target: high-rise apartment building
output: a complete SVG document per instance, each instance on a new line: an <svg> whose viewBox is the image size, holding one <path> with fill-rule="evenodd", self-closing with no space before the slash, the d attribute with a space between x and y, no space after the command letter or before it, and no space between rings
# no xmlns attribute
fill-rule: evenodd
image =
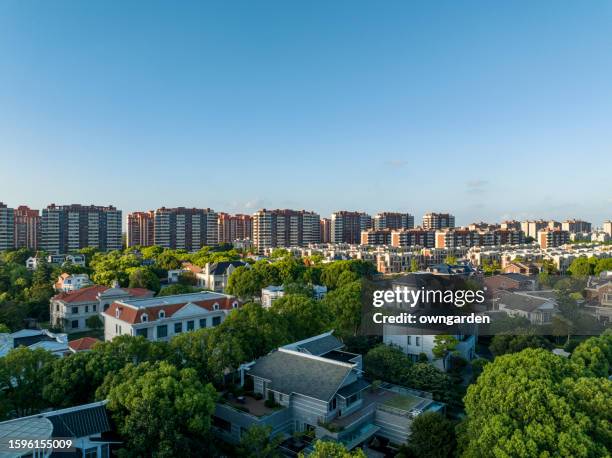
<svg viewBox="0 0 612 458"><path fill-rule="evenodd" d="M327 218L321 218L320 223L320 242L323 243L330 243L331 241L331 219Z"/></svg>
<svg viewBox="0 0 612 458"><path fill-rule="evenodd" d="M286 209L282 210L280 209L272 210L263 209L253 214L253 241L256 248L261 253L270 248L281 247L301 246L320 242L320 216L316 213L303 210L299 211Z"/></svg>
<svg viewBox="0 0 612 458"><path fill-rule="evenodd" d="M63 254L76 251L82 248L91 247L104 251L118 250L122 249L122 220L121 211L112 206L105 207L101 206L85 206L77 204L65 205L59 205L52 204L42 210L41 227L41 248L51 254Z"/></svg>
<svg viewBox="0 0 612 458"><path fill-rule="evenodd" d="M379 245L391 245L391 239L392 229L369 229L361 232L361 245L368 245L372 246Z"/></svg>
<svg viewBox="0 0 612 458"><path fill-rule="evenodd" d="M561 229L552 229L547 227L546 229L541 229L538 233L537 241L542 249L557 247L569 243L570 239L570 235L569 232Z"/></svg>
<svg viewBox="0 0 612 458"><path fill-rule="evenodd" d="M612 221L608 220L603 223L603 231L609 235L611 238L612 236Z"/></svg>
<svg viewBox="0 0 612 458"><path fill-rule="evenodd" d="M561 229L570 233L590 233L592 230L592 223L581 220L573 219L571 220L567 220L561 223Z"/></svg>
<svg viewBox="0 0 612 458"><path fill-rule="evenodd" d="M537 239L539 231L549 227L549 222L541 219L539 220L529 220L521 222L521 229L525 234L527 236L532 238Z"/></svg>
<svg viewBox="0 0 612 458"><path fill-rule="evenodd" d="M14 209L8 207L5 203L0 202L0 251L8 250L14 248Z"/></svg>
<svg viewBox="0 0 612 458"><path fill-rule="evenodd" d="M178 249L183 249L189 251L196 251L205 246L212 246L218 244L217 212L209 208L203 209L177 207L179 208L168 208L162 207L154 211L154 244L165 248Z"/></svg>
<svg viewBox="0 0 612 458"><path fill-rule="evenodd" d="M252 228L253 216L241 214L232 215L225 213L218 213L218 235L219 243L231 243L237 240L252 239Z"/></svg>
<svg viewBox="0 0 612 458"><path fill-rule="evenodd" d="M14 242L15 248L25 248L33 250L37 250L39 245L41 226L41 218L38 210L33 210L26 206L20 206L14 210Z"/></svg>
<svg viewBox="0 0 612 458"><path fill-rule="evenodd" d="M452 248L461 247L484 246L514 245L524 243L524 233L520 230L502 229L493 227L477 228L467 227L469 228L447 228L436 231L435 248Z"/></svg>
<svg viewBox="0 0 612 458"><path fill-rule="evenodd" d="M516 220L505 220L507 221L503 221L500 225L501 229L516 230L522 230L521 227L521 222Z"/></svg>
<svg viewBox="0 0 612 458"><path fill-rule="evenodd" d="M391 246L404 248L417 246L427 248L431 248L435 247L435 235L436 231L432 229L415 228L411 229L401 229L392 231L391 238Z"/></svg>
<svg viewBox="0 0 612 458"><path fill-rule="evenodd" d="M414 216L410 214L406 213L384 212L375 215L373 219L373 229L409 229L414 228Z"/></svg>
<svg viewBox="0 0 612 458"><path fill-rule="evenodd" d="M361 241L361 232L372 228L372 219L370 215L362 212L338 211L331 214L331 226L330 233L331 243L340 243L359 244Z"/></svg>
<svg viewBox="0 0 612 458"><path fill-rule="evenodd" d="M423 216L423 229L436 229L451 228L455 227L455 218L453 215L446 213L428 213Z"/></svg>
<svg viewBox="0 0 612 458"><path fill-rule="evenodd" d="M149 211L145 212L133 212L127 215L127 237L126 241L128 247L135 246L150 246L154 244L154 211Z"/></svg>

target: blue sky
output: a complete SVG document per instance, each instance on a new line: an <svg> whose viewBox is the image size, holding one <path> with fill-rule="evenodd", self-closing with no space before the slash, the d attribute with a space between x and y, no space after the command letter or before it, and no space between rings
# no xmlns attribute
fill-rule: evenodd
<svg viewBox="0 0 612 458"><path fill-rule="evenodd" d="M263 206L313 209L325 215L336 209L409 211L420 217L424 211L452 211L460 224L511 217L586 218L598 224L612 216L612 3L607 1L560 2L278 1L160 2L3 0L0 4L0 200L14 206L23 203L39 208L51 202L113 204L127 211L177 205L205 207L234 212L251 212Z"/></svg>

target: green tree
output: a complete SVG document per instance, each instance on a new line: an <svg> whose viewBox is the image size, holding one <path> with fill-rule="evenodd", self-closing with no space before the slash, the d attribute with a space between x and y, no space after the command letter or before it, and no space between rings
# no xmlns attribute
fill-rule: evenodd
<svg viewBox="0 0 612 458"><path fill-rule="evenodd" d="M411 424L411 433L409 441L405 448L408 448L407 453L400 451L400 456L413 456L417 458L448 458L453 457L456 444L454 423L438 413L434 412L426 412L417 416Z"/></svg>
<svg viewBox="0 0 612 458"><path fill-rule="evenodd" d="M103 328L104 324L102 320L99 315L92 315L86 319L85 323L88 328L95 330L99 330Z"/></svg>
<svg viewBox="0 0 612 458"><path fill-rule="evenodd" d="M361 447L350 452L346 450L343 444L337 442L317 440L314 445L314 450L308 456L308 458L367 458ZM305 458L304 452L300 452L299 457L301 458Z"/></svg>
<svg viewBox="0 0 612 458"><path fill-rule="evenodd" d="M432 350L433 355L437 358L442 358L443 366L446 367L446 357L455 350L456 346L459 344L459 340L455 337L450 335L436 335L434 338L434 346Z"/></svg>
<svg viewBox="0 0 612 458"><path fill-rule="evenodd" d="M55 357L49 352L40 348L32 350L22 346L9 351L7 355L0 359L0 413L3 418L14 416L20 417L33 414L48 406L43 396L43 388L50 365Z"/></svg>
<svg viewBox="0 0 612 458"><path fill-rule="evenodd" d="M523 350L526 348L537 348L552 349L552 345L550 341L543 336L535 335L529 335L523 334L519 335L501 334L493 337L489 346L490 351L493 355L498 356L509 353L515 353Z"/></svg>
<svg viewBox="0 0 612 458"><path fill-rule="evenodd" d="M592 337L579 344L572 353L571 357L571 361L577 364L588 376L608 377L612 364L612 331L609 331L598 337Z"/></svg>
<svg viewBox="0 0 612 458"><path fill-rule="evenodd" d="M364 358L364 368L367 375L371 380L381 380L398 384L403 383L407 378L408 371L413 364L410 358L406 355L397 347L381 344L368 351Z"/></svg>
<svg viewBox="0 0 612 458"><path fill-rule="evenodd" d="M262 282L259 273L255 268L251 268L244 266L240 266L233 271L228 280L227 292L240 298L249 300L260 295Z"/></svg>
<svg viewBox="0 0 612 458"><path fill-rule="evenodd" d="M160 291L161 288L160 279L150 268L142 267L132 269L129 275L129 282L128 286L131 288L142 288L150 290L156 293Z"/></svg>
<svg viewBox="0 0 612 458"><path fill-rule="evenodd" d="M271 438L272 427L267 425L253 425L247 429L245 433L241 435L241 439L237 450L240 457L251 458L279 458L283 455L277 449L283 440L282 435L276 435Z"/></svg>
<svg viewBox="0 0 612 458"><path fill-rule="evenodd" d="M573 260L568 269L568 271L571 275L578 276L585 276L592 275L594 271L594 266L592 262L588 258L584 257L580 257L574 260Z"/></svg>
<svg viewBox="0 0 612 458"><path fill-rule="evenodd" d="M330 324L330 317L328 309L319 301L307 297L303 295L285 295L274 301L270 311L283 319L287 324L287 328L292 334L293 340L301 340L308 337L319 334L327 330Z"/></svg>
<svg viewBox="0 0 612 458"><path fill-rule="evenodd" d="M60 408L87 403L93 401L96 387L91 373L87 370L87 366L92 356L92 352L83 352L68 356L54 360L50 367L50 372L45 381L43 392L43 396L53 407Z"/></svg>
<svg viewBox="0 0 612 458"><path fill-rule="evenodd" d="M594 274L597 275L605 271L612 271L612 258L602 258L604 259L599 259L596 264L594 270Z"/></svg>
<svg viewBox="0 0 612 458"><path fill-rule="evenodd" d="M193 287L181 284L175 284L164 287L160 292L156 295L159 297L167 296L171 295L184 294L192 292L195 290Z"/></svg>
<svg viewBox="0 0 612 458"><path fill-rule="evenodd" d="M217 396L215 389L209 384L203 385L194 369L179 369L166 362L151 363L147 362L137 366L129 364L121 371L121 382L112 387L109 392L107 407L110 411L120 433L126 440L126 448L124 454L128 456L174 457L179 456L199 456L206 447L207 435Z"/></svg>
<svg viewBox="0 0 612 458"><path fill-rule="evenodd" d="M523 456L527 457L552 456L606 456L606 447L610 445L611 434L606 434L605 419L609 419L612 383L586 382L570 361L541 349L526 349L521 352L502 356L486 366L475 384L469 386L465 400L466 421L461 430L459 444L463 456L470 457L501 456ZM601 402L593 403L586 401L592 396ZM600 391L592 390L595 385Z"/></svg>
<svg viewBox="0 0 612 458"><path fill-rule="evenodd" d="M344 335L357 335L361 323L362 309L362 285L361 280L357 280L344 285L327 293L321 302L329 311L333 320L332 325L338 332Z"/></svg>

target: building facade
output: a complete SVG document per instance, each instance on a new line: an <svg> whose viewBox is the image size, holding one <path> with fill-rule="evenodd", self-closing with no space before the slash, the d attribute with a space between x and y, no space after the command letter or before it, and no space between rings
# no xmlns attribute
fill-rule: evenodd
<svg viewBox="0 0 612 458"><path fill-rule="evenodd" d="M391 241L392 229L369 229L361 232L361 245L367 245L371 246L378 245L390 245Z"/></svg>
<svg viewBox="0 0 612 458"><path fill-rule="evenodd" d="M51 324L55 327L62 329L68 333L87 331L91 329L87 324L87 320L93 316L98 316L116 300L139 297L140 298L153 297L153 292L142 288L121 288L117 287L111 288L104 286L97 285L82 288L74 291L63 292L52 297L50 301L50 312Z"/></svg>
<svg viewBox="0 0 612 458"><path fill-rule="evenodd" d="M592 230L592 223L581 220L575 219L570 219L572 220L567 220L561 223L561 229L568 232L572 234L581 233L590 233Z"/></svg>
<svg viewBox="0 0 612 458"><path fill-rule="evenodd" d="M152 341L166 341L179 334L203 328L218 326L232 310L239 308L239 302L235 297L223 294L206 291L143 299L123 299L113 302L107 310L102 313L104 320L105 340L109 341L120 335L142 336Z"/></svg>
<svg viewBox="0 0 612 458"><path fill-rule="evenodd" d="M9 250L14 248L14 209L8 207L5 203L0 202L0 251Z"/></svg>
<svg viewBox="0 0 612 458"><path fill-rule="evenodd" d="M544 249L556 247L569 243L570 239L570 233L567 231L559 229L553 229L547 228L539 231L538 234L537 241L541 248Z"/></svg>
<svg viewBox="0 0 612 458"><path fill-rule="evenodd" d="M90 247L103 251L122 250L122 212L111 205L107 207L97 206L85 206L77 204L59 206L52 204L42 210L41 227L41 248L51 254L61 254L73 252L83 248Z"/></svg>
<svg viewBox="0 0 612 458"><path fill-rule="evenodd" d="M146 212L133 212L129 214L127 218L127 234L126 243L128 247L137 246L147 247L154 244L154 211L148 211Z"/></svg>
<svg viewBox="0 0 612 458"><path fill-rule="evenodd" d="M204 209L188 208L181 207L175 208L167 208L163 207L156 210L154 216L154 244L165 248L178 249L183 249L190 252L197 251L205 246L215 246L218 242L217 215L213 210L208 208Z"/></svg>
<svg viewBox="0 0 612 458"><path fill-rule="evenodd" d="M375 215L373 219L373 229L409 229L414 228L414 216L408 213L387 212L383 212Z"/></svg>
<svg viewBox="0 0 612 458"><path fill-rule="evenodd" d="M431 248L435 247L435 237L436 231L430 229L417 228L413 229L407 229L392 231L391 238L391 245L395 247L405 248L410 247L415 247L417 246L427 248Z"/></svg>
<svg viewBox="0 0 612 458"><path fill-rule="evenodd" d="M218 213L218 237L219 243L232 243L236 240L252 239L253 235L253 216L242 214L231 215L226 213Z"/></svg>
<svg viewBox="0 0 612 458"><path fill-rule="evenodd" d="M451 228L455 227L455 216L447 213L435 213L431 212L424 215L422 221L422 225L424 229L436 229Z"/></svg>
<svg viewBox="0 0 612 458"><path fill-rule="evenodd" d="M330 243L331 241L331 219L329 218L321 218L320 223L320 242L323 243Z"/></svg>
<svg viewBox="0 0 612 458"><path fill-rule="evenodd" d="M372 228L372 219L370 215L362 212L338 211L331 214L331 222L330 233L331 243L340 243L359 244L361 241L361 232Z"/></svg>
<svg viewBox="0 0 612 458"><path fill-rule="evenodd" d="M316 213L302 210L298 211L286 209L282 210L278 209L274 210L263 209L253 214L253 241L256 248L259 253L264 253L267 249L279 247L304 246L313 243L319 243L320 239L320 216Z"/></svg>
<svg viewBox="0 0 612 458"><path fill-rule="evenodd" d="M15 248L26 248L32 250L37 250L39 245L41 226L41 221L39 211L31 209L26 206L18 206L14 212L14 220L15 226L14 230Z"/></svg>

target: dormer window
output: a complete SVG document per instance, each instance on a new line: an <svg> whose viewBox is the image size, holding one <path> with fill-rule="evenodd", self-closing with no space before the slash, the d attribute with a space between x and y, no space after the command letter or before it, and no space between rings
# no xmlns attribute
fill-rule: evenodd
<svg viewBox="0 0 612 458"><path fill-rule="evenodd" d="M121 308L117 308L115 312L116 319L117 318L119 318L121 313L122 308L121 310Z"/></svg>
<svg viewBox="0 0 612 458"><path fill-rule="evenodd" d="M218 303L215 303L213 306L213 310L219 310L219 306L220 307Z"/></svg>
<svg viewBox="0 0 612 458"><path fill-rule="evenodd" d="M165 311L161 310L158 315L159 319L164 319L165 317Z"/></svg>
<svg viewBox="0 0 612 458"><path fill-rule="evenodd" d="M232 304L232 308L234 308L234 309L238 308L238 302L233 302Z"/></svg>
<svg viewBox="0 0 612 458"><path fill-rule="evenodd" d="M141 322L148 322L148 316L146 313L141 316Z"/></svg>

